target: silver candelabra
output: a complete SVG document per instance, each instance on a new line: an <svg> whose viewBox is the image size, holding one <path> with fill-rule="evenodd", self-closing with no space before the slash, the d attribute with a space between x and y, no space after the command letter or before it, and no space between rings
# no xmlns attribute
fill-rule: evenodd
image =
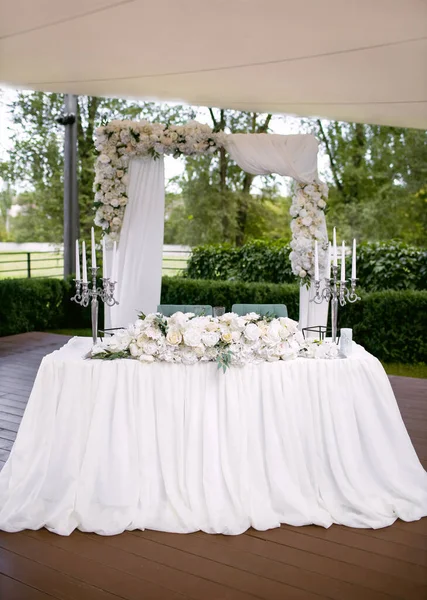
<svg viewBox="0 0 427 600"><path fill-rule="evenodd" d="M336 343L337 337L338 302L342 307L348 302L353 303L361 299L356 293L357 278L350 280L350 288L347 287L347 281L340 281L337 276L338 270L338 266L331 266L331 270L332 274L331 278L325 278L325 287L320 292L321 279L314 280L315 290L315 295L310 301L320 305L324 301L331 302L332 341Z"/></svg>
<svg viewBox="0 0 427 600"><path fill-rule="evenodd" d="M89 287L89 282L84 282L80 279L75 279L76 293L71 300L86 308L91 300L91 310L92 332L93 344L96 344L98 335L98 297L106 304L111 307L118 303L114 296L116 282L111 280L111 278L102 278L102 287L97 287L97 275L98 267L91 267L92 287Z"/></svg>

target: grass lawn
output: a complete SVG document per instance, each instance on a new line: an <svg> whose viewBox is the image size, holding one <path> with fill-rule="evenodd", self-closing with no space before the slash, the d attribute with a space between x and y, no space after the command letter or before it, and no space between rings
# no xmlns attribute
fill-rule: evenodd
<svg viewBox="0 0 427 600"><path fill-rule="evenodd" d="M63 277L63 257L61 253L49 252L30 252L30 267L31 277ZM0 253L0 279L9 278L26 278L28 275L28 256L26 252L16 252L12 253Z"/></svg>
<svg viewBox="0 0 427 600"><path fill-rule="evenodd" d="M387 374L399 376L419 378L427 378L427 364L423 363L412 365L397 363L387 363L381 362ZM63 330L52 330L48 333L53 333L70 336L76 336L91 337L92 333L90 329L65 329Z"/></svg>
<svg viewBox="0 0 427 600"><path fill-rule="evenodd" d="M427 364L423 363L412 365L397 363L382 363L385 370L387 374L392 375L408 377L421 378L427 378Z"/></svg>
<svg viewBox="0 0 427 600"><path fill-rule="evenodd" d="M90 329L62 329L58 330L48 330L47 333L51 333L56 334L69 336L90 337L92 336L92 330Z"/></svg>
<svg viewBox="0 0 427 600"><path fill-rule="evenodd" d="M31 277L57 277L62 278L63 274L63 257L62 253L48 252L30 252L30 265ZM26 252L0 253L0 279L9 278L26 278L28 275L28 255ZM170 276L181 275L186 268L188 257L187 253L179 253L165 252L163 256L162 267L162 275L168 275Z"/></svg>

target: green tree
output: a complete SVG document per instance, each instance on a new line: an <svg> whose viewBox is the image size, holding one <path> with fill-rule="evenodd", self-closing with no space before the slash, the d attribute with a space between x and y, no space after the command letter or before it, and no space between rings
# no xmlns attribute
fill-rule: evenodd
<svg viewBox="0 0 427 600"><path fill-rule="evenodd" d="M205 243L229 242L239 246L249 239L264 237L277 238L287 234L289 229L289 209L290 201L280 196L276 178L272 176L258 178L257 190L254 185L255 176L245 172L232 160L225 150L221 149L217 155L186 158L185 171L179 182L182 190L182 200L177 213L180 219L184 219L185 226L180 230L181 241L190 245ZM210 108L211 125L215 131L225 131L229 133L267 133L272 115Z"/></svg>
<svg viewBox="0 0 427 600"><path fill-rule="evenodd" d="M427 185L427 131L337 122L327 122L318 120L312 123L314 131L320 140L329 159L331 176L330 210L328 221L340 227L343 236L349 238L353 236L367 240L384 240L394 238L417 244L425 244L425 203L423 206L422 191Z"/></svg>
<svg viewBox="0 0 427 600"><path fill-rule="evenodd" d="M22 213L13 220L13 233L17 241L32 241L61 242L63 235L63 127L56 122L63 109L63 95L37 92L20 92L9 106L13 124L12 147L7 165L3 170L2 177L10 185L16 184L25 191L18 196L18 202L22 207ZM162 105L150 102L145 103L129 102L125 100L80 96L78 100L77 132L78 136L78 185L81 235L87 236L93 221L93 192L94 164L96 156L94 145L94 132L96 127L113 119L142 119L184 122L194 117L194 109L177 105Z"/></svg>

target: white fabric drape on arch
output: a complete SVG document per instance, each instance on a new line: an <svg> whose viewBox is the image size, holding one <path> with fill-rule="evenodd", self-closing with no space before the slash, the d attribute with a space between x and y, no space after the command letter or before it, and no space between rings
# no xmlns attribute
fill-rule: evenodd
<svg viewBox="0 0 427 600"><path fill-rule="evenodd" d="M291 177L295 180L302 183L309 183L318 180L317 163L318 140L312 135L295 135L287 136L272 134L232 134L227 136L226 148L233 159L244 171L256 175L264 175L273 173ZM324 301L321 305L309 301L314 295L314 285L310 289L300 286L299 321L301 328L316 325L327 326L328 304ZM326 223L323 215L322 228L326 234Z"/></svg>
<svg viewBox="0 0 427 600"><path fill-rule="evenodd" d="M165 190L164 177L164 157L156 158L146 157L131 159L129 169L128 199L119 244L119 283L117 292L119 304L106 311L106 327L120 327L136 321L138 311L149 313L156 312L160 299L161 288Z"/></svg>
<svg viewBox="0 0 427 600"><path fill-rule="evenodd" d="M141 310L146 313L155 312L160 301L161 287L163 236L164 224L164 164L163 157L155 160L150 157L131 159L129 170L128 199L119 245L119 282L117 293L119 304L111 309L106 308L106 327L118 327L125 326L136 319L137 312ZM256 175L264 175L272 173L291 177L299 182L306 183L317 181L317 160L318 140L312 135L243 134L229 134L226 140L226 148L233 159L246 172ZM326 325L328 308L326 303L319 305L309 302L309 295L314 292L301 287L300 296L300 314L299 319L301 327L312 325ZM111 251L107 257L111 260Z"/></svg>

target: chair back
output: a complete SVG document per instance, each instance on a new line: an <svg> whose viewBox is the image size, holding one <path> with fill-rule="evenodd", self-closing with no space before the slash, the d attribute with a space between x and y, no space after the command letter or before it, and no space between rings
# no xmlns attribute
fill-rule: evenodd
<svg viewBox="0 0 427 600"><path fill-rule="evenodd" d="M232 312L236 313L240 316L243 316L251 312L254 312L262 316L268 315L276 317L288 317L287 306L283 304L234 304L232 307Z"/></svg>
<svg viewBox="0 0 427 600"><path fill-rule="evenodd" d="M168 317L172 315L177 312L189 313L193 313L198 316L212 316L212 305L158 305L157 310L156 311Z"/></svg>

